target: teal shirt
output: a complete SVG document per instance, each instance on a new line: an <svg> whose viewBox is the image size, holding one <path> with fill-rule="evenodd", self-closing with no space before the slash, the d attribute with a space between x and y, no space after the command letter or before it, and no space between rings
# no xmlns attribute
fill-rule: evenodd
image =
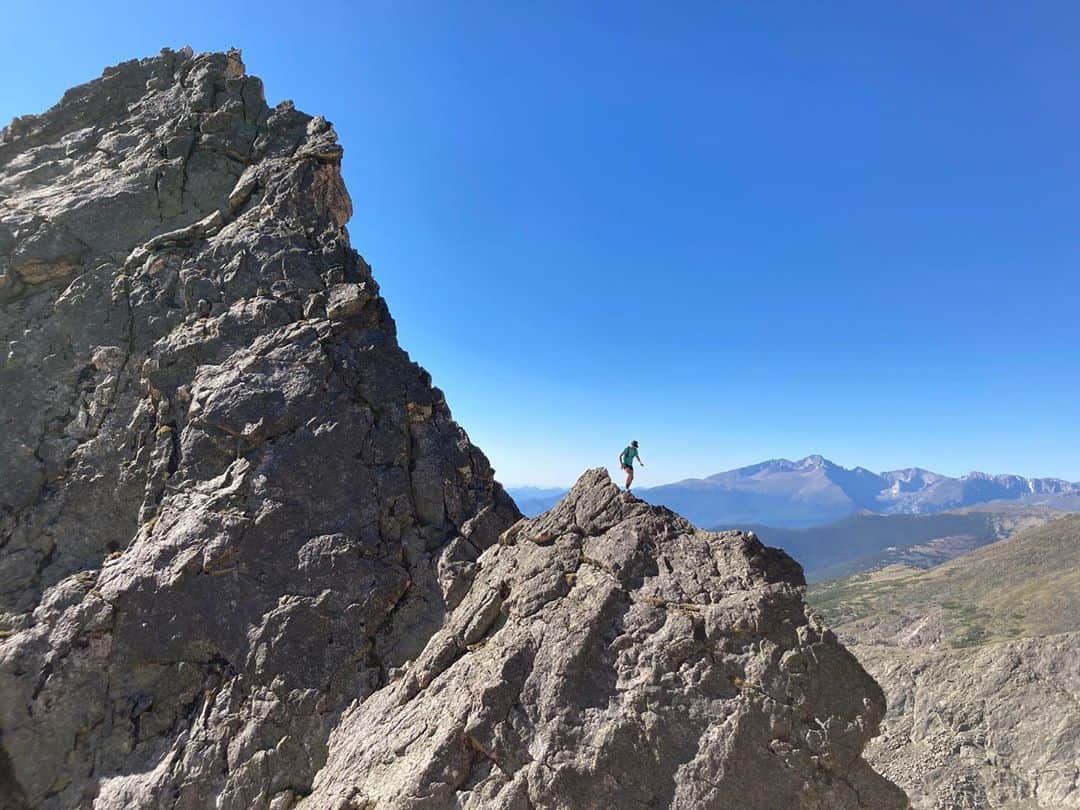
<svg viewBox="0 0 1080 810"><path fill-rule="evenodd" d="M622 463L627 466L633 466L633 460L638 457L638 449L631 446L627 446L622 453Z"/></svg>

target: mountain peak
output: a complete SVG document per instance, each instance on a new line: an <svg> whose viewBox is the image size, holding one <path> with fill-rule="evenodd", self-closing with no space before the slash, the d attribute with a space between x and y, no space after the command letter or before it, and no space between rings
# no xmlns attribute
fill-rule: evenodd
<svg viewBox="0 0 1080 810"><path fill-rule="evenodd" d="M859 754L885 710L882 695L850 654L807 613L801 599L801 572L793 560L743 532L705 533L677 515L620 492L603 469L586 471L558 505L537 519L519 521L477 560L479 569L465 597L427 647L382 690L351 712L330 747L327 764L314 787L318 807L335 807L346 795L366 806L407 807L421 795L430 806L551 807L775 807L797 802L834 808L903 808L907 803L897 789L866 767Z"/></svg>
<svg viewBox="0 0 1080 810"><path fill-rule="evenodd" d="M990 475L976 471L956 479L916 467L877 473L863 467L845 468L816 453L795 461L778 458L712 475L704 479L691 479L642 491L642 495L671 506L700 524L711 526L758 524L793 527L827 524L862 510L884 513L925 514L997 500L1018 500L1031 497L1050 498L1080 494L1080 486L1055 479L1029 479L1014 475Z"/></svg>
<svg viewBox="0 0 1080 810"><path fill-rule="evenodd" d="M283 103L272 109L236 54L183 51L123 63L68 93L47 113L17 119L0 137L0 345L6 346L0 403L0 523L5 585L0 595L0 805L58 808L140 806L279 808L420 807L698 806L900 808L904 797L859 757L885 709L881 692L835 637L804 611L799 565L745 533L704 533L670 511L620 492L603 470L587 471L560 505L536 521L520 520L483 454L453 420L443 394L405 352L370 267L352 248L345 226L353 209L340 172L343 151L329 122Z"/></svg>
<svg viewBox="0 0 1080 810"><path fill-rule="evenodd" d="M287 807L312 784L336 717L387 680L387 672L422 649L474 572L475 558L519 517L480 451L453 420L442 394L397 343L394 322L367 263L352 249L345 226L352 208L341 174L342 149L330 124L286 104L267 106L259 79L246 74L238 53L165 52L154 58L125 62L69 92L48 112L15 120L0 136L0 340L6 350L0 373L0 525L4 578L0 602L0 805L56 808L98 806Z"/></svg>

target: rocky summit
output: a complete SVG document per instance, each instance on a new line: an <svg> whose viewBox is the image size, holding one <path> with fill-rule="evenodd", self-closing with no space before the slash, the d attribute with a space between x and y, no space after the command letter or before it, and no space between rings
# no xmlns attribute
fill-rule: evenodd
<svg viewBox="0 0 1080 810"><path fill-rule="evenodd" d="M741 532L704 533L664 508L649 506L616 488L602 469L586 473L558 506L539 518L516 524L476 561L480 569L461 603L415 661L395 672L391 684L346 712L330 740L329 759L304 807L321 808L673 808L904 808L906 796L861 760L863 745L875 734L886 704L878 687L831 633L806 616L801 596L802 572L792 559Z"/></svg>
<svg viewBox="0 0 1080 810"><path fill-rule="evenodd" d="M340 174L342 149L331 126L284 103L271 109L237 53L196 55L186 49L109 68L101 78L71 90L48 113L16 119L0 136L0 806L7 808L585 808L589 807L900 808L907 799L860 758L885 709L881 691L842 646L804 612L799 566L747 535L702 533L674 514L621 495L602 472L589 472L553 512L525 523L425 372L398 346L393 322L369 267L348 243L351 203Z"/></svg>

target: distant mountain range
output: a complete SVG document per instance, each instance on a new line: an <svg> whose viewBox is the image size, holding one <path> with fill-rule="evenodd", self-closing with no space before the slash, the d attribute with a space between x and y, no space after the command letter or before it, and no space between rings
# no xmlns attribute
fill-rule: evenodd
<svg viewBox="0 0 1080 810"><path fill-rule="evenodd" d="M1030 479L1017 475L990 475L976 471L956 479L919 468L874 473L862 467L844 468L817 454L798 461L776 459L721 473L702 479L689 479L641 491L641 498L673 508L699 525L712 527L748 523L795 527L827 524L863 510L883 514L925 514L995 501L1035 500L1080 494L1080 484L1049 478Z"/></svg>
<svg viewBox="0 0 1080 810"><path fill-rule="evenodd" d="M781 527L806 527L831 523L862 511L884 514L928 514L995 501L1013 501L1070 508L1080 497L1080 484L1052 478L1027 478L1017 475L993 475L975 472L956 478L917 468L876 473L862 467L844 468L817 454L799 460L775 459L698 479L687 479L670 484L636 490L636 494L653 503L668 506L702 527L727 527L735 525L758 524ZM562 496L557 492L533 493L519 505L525 513L544 511ZM520 490L509 489L514 498Z"/></svg>

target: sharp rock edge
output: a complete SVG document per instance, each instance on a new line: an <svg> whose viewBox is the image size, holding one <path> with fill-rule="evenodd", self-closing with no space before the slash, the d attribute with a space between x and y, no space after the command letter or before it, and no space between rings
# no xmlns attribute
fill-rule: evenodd
<svg viewBox="0 0 1080 810"><path fill-rule="evenodd" d="M369 267L348 243L351 203L339 173L342 151L331 126L284 103L271 109L236 51L196 55L187 49L112 67L42 115L16 119L0 135L0 677L0 804L18 808L221 808L682 807L903 808L904 796L859 757L884 709L880 690L840 645L803 610L798 566L746 535L701 533L678 517L620 495L602 472L588 472L559 508L525 523L426 375L397 344L394 324Z"/></svg>

